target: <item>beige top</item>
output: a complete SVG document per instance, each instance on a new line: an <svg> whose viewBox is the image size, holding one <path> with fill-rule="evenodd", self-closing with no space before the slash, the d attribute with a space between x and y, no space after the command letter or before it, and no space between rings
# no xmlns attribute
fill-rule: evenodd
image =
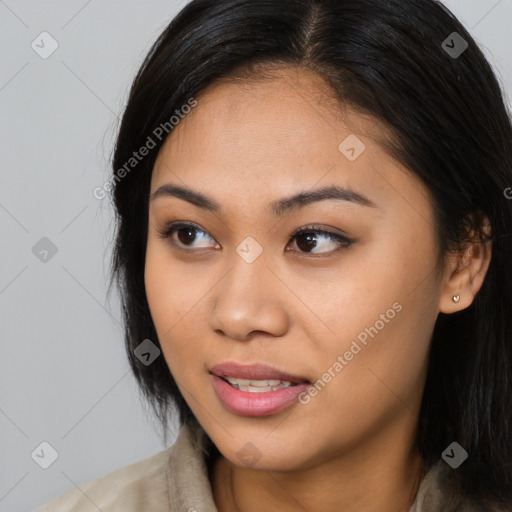
<svg viewBox="0 0 512 512"><path fill-rule="evenodd" d="M207 443L207 438L203 430L197 427L182 426L174 445L149 458L119 469L89 482L58 497L44 505L38 512L127 512L218 512L214 502L205 459ZM473 507L446 486L451 468L441 460L426 475L422 481L415 500L408 512L487 512L494 509Z"/></svg>

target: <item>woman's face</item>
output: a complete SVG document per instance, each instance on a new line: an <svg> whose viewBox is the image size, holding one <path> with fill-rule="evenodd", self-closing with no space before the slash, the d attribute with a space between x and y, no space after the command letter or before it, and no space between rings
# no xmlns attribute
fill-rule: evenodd
<svg viewBox="0 0 512 512"><path fill-rule="evenodd" d="M307 467L353 453L371 458L386 450L389 457L404 455L412 442L426 374L429 343L442 296L441 278L436 273L437 248L433 212L426 187L371 139L385 135L380 123L349 110L343 112L321 79L309 72L283 68L272 81L214 84L197 97L198 104L173 130L157 158L152 177L150 202L145 278L148 301L165 360L191 410L224 456L238 466L287 471ZM213 367L226 362L267 365L311 383L281 391L240 391L211 374ZM169 184L207 196L212 209L159 188ZM320 199L308 196L330 186L360 194ZM161 235L171 222L193 223L193 229L179 227L166 238ZM272 204L303 193L303 200L285 203L274 212ZM299 228L307 228L305 234L293 236Z"/></svg>

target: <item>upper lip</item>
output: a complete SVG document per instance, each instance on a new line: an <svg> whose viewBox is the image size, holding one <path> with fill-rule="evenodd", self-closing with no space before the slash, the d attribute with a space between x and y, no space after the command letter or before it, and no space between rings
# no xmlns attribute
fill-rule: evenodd
<svg viewBox="0 0 512 512"><path fill-rule="evenodd" d="M234 362L224 362L213 366L210 370L210 373L219 377L228 377L257 380L279 380L297 383L309 382L306 378L299 376L295 376L277 369L269 365L263 364L241 364Z"/></svg>

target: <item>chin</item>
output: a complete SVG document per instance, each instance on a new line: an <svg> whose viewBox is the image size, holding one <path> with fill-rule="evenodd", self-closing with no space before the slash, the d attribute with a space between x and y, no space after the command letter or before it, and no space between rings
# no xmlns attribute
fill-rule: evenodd
<svg viewBox="0 0 512 512"><path fill-rule="evenodd" d="M222 455L234 465L243 469L258 471L276 471L285 472L303 469L308 465L308 455L304 451L304 442L300 441L295 442L290 440L289 436L280 437L273 432L270 436L273 428L267 428L264 435L253 436L246 430L232 437L228 434L218 442L212 438Z"/></svg>

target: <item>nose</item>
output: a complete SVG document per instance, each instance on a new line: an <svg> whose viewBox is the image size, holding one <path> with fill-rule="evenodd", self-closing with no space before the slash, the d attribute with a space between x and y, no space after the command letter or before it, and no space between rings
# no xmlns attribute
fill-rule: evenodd
<svg viewBox="0 0 512 512"><path fill-rule="evenodd" d="M249 264L241 258L236 257L231 269L215 289L210 316L210 327L218 334L240 341L247 341L255 336L283 336L289 327L289 318L285 308L287 288L267 265L266 258L259 258Z"/></svg>

